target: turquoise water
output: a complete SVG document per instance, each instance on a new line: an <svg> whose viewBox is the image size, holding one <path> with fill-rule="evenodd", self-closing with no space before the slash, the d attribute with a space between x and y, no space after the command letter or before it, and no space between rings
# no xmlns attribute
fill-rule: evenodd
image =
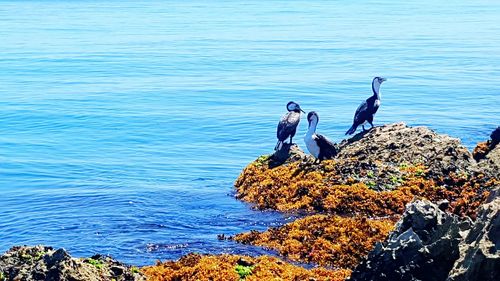
<svg viewBox="0 0 500 281"><path fill-rule="evenodd" d="M73 255L84 256L98 252L112 255L128 263L147 264L157 259L174 259L190 251L213 253L257 253L262 250L216 240L217 233L229 234L276 225L288 219L287 215L257 212L232 197L232 184L244 166L259 155L271 152L275 144L275 127L289 100L298 101L306 111L315 110L320 114L319 131L338 142L352 123L352 115L359 103L371 94L370 79L378 74L389 79L382 87L382 105L375 119L376 125L401 121L414 125L424 125L461 139L470 148L487 137L500 122L500 1L298 1L0 1L0 252L16 244L45 244L67 248ZM296 139L301 146L307 123L303 121Z"/></svg>

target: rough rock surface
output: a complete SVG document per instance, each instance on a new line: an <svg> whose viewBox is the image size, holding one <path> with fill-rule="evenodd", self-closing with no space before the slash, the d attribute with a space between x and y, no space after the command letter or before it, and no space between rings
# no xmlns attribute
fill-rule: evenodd
<svg viewBox="0 0 500 281"><path fill-rule="evenodd" d="M500 275L500 188L496 187L491 193L487 203L483 204L474 224L468 219L460 219L453 215L441 211L438 206L428 201L416 201L408 205L403 217L385 242L377 245L364 261L360 263L351 276L351 280L408 280L489 281L497 280Z"/></svg>
<svg viewBox="0 0 500 281"><path fill-rule="evenodd" d="M462 220L456 216L448 214L440 210L438 206L426 200L418 200L408 205L403 217L397 224L395 229L384 243L379 243L366 259L360 263L351 276L351 280L446 280L449 272L460 255L459 245L470 225L469 219Z"/></svg>
<svg viewBox="0 0 500 281"><path fill-rule="evenodd" d="M335 159L338 164L335 168L341 177L340 183L348 183L354 181L367 183L372 189L380 191L393 189L399 186L398 179L402 178L401 167L408 165L416 165L423 164L428 168L425 172L427 177L446 184L445 180L450 174L461 175L473 175L478 173L477 164L469 150L461 144L460 140L446 135L439 134L425 127L410 127L402 123L396 123L373 128L367 132L363 132L341 142L337 147L339 152ZM312 171L320 166L311 164L311 159L295 145L289 145L274 153L269 159L269 167L273 168L279 165L301 160L303 168Z"/></svg>
<svg viewBox="0 0 500 281"><path fill-rule="evenodd" d="M396 123L373 128L369 132L360 133L349 139L345 140L340 143L340 150L338 158L343 159L355 158L361 163L382 163L397 167L400 165L409 163L414 164L424 164L428 167L430 175L436 178L443 177L453 172L457 174L469 172L470 168L475 162L467 148L461 144L459 139L453 138L446 135L439 134L425 127L409 127L403 123Z"/></svg>
<svg viewBox="0 0 500 281"><path fill-rule="evenodd" d="M101 256L97 255L87 259L81 259L73 258L63 249L56 250L50 247L42 246L36 246L32 247L25 246L21 247L13 247L4 254L0 256L0 280L18 280L29 281L33 280L60 281L102 281L106 280L127 281L146 280L139 272L137 268L127 266L108 257Z"/></svg>
<svg viewBox="0 0 500 281"><path fill-rule="evenodd" d="M500 188L496 188L491 194L487 203L482 206L477 219L466 237L460 244L460 258L456 261L455 265L450 273L448 280L453 281L498 280L500 276L500 218L499 214L500 206Z"/></svg>
<svg viewBox="0 0 500 281"><path fill-rule="evenodd" d="M281 149L274 152L269 158L269 165L271 168L274 167L287 163L297 161L306 158L306 154L301 150L297 144L292 144L284 143L281 148Z"/></svg>

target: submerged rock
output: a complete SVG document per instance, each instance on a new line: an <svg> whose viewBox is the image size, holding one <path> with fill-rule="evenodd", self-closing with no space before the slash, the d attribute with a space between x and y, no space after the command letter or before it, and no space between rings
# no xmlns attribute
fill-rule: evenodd
<svg viewBox="0 0 500 281"><path fill-rule="evenodd" d="M55 249L45 246L36 246L32 247L24 246L18 246L12 248L4 254L0 256L0 277L3 276L5 280L20 280L29 281L33 280L60 281L103 281L107 280L124 281L137 281L145 279L138 269L134 267L127 266L111 258L98 255L85 259L72 258L64 249Z"/></svg>
<svg viewBox="0 0 500 281"><path fill-rule="evenodd" d="M391 233L386 241L377 245L364 261L353 271L350 280L445 280L460 254L459 245L465 236L470 226L470 221L441 211L437 205L425 200L418 200L408 205L403 217L397 224L395 231Z"/></svg>

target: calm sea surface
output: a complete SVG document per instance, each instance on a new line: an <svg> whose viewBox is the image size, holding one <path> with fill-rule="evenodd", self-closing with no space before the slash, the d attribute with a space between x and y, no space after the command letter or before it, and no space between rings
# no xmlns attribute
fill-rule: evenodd
<svg viewBox="0 0 500 281"><path fill-rule="evenodd" d="M470 149L479 141L485 140L500 121L500 1L36 1L0 1L0 252L16 244L46 244L68 249L73 255L110 254L126 262L143 265L158 259L174 259L190 251L213 253L258 253L257 249L216 240L217 233L231 234L281 224L288 216L270 212L257 212L232 197L232 185L242 168L259 155L271 152L275 144L275 127L289 100L298 101L306 111L315 110L320 116L319 131L339 142L351 124L353 112L361 101L371 95L370 83L373 76L380 75L389 79L382 87L382 106L375 120L375 125L403 121L411 125L424 125L461 139ZM302 147L307 122L303 121L296 139Z"/></svg>

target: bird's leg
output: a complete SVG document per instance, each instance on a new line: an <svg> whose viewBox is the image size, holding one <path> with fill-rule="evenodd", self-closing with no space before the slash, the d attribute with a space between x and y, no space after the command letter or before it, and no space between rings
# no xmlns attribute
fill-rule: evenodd
<svg viewBox="0 0 500 281"><path fill-rule="evenodd" d="M374 126L372 122L370 122L368 123L372 126L371 127L370 129L374 128Z"/></svg>
<svg viewBox="0 0 500 281"><path fill-rule="evenodd" d="M362 126L363 132L366 132L367 131L364 126L364 123Z"/></svg>
<svg viewBox="0 0 500 281"><path fill-rule="evenodd" d="M293 144L292 139L294 137L290 136L290 146Z"/></svg>

